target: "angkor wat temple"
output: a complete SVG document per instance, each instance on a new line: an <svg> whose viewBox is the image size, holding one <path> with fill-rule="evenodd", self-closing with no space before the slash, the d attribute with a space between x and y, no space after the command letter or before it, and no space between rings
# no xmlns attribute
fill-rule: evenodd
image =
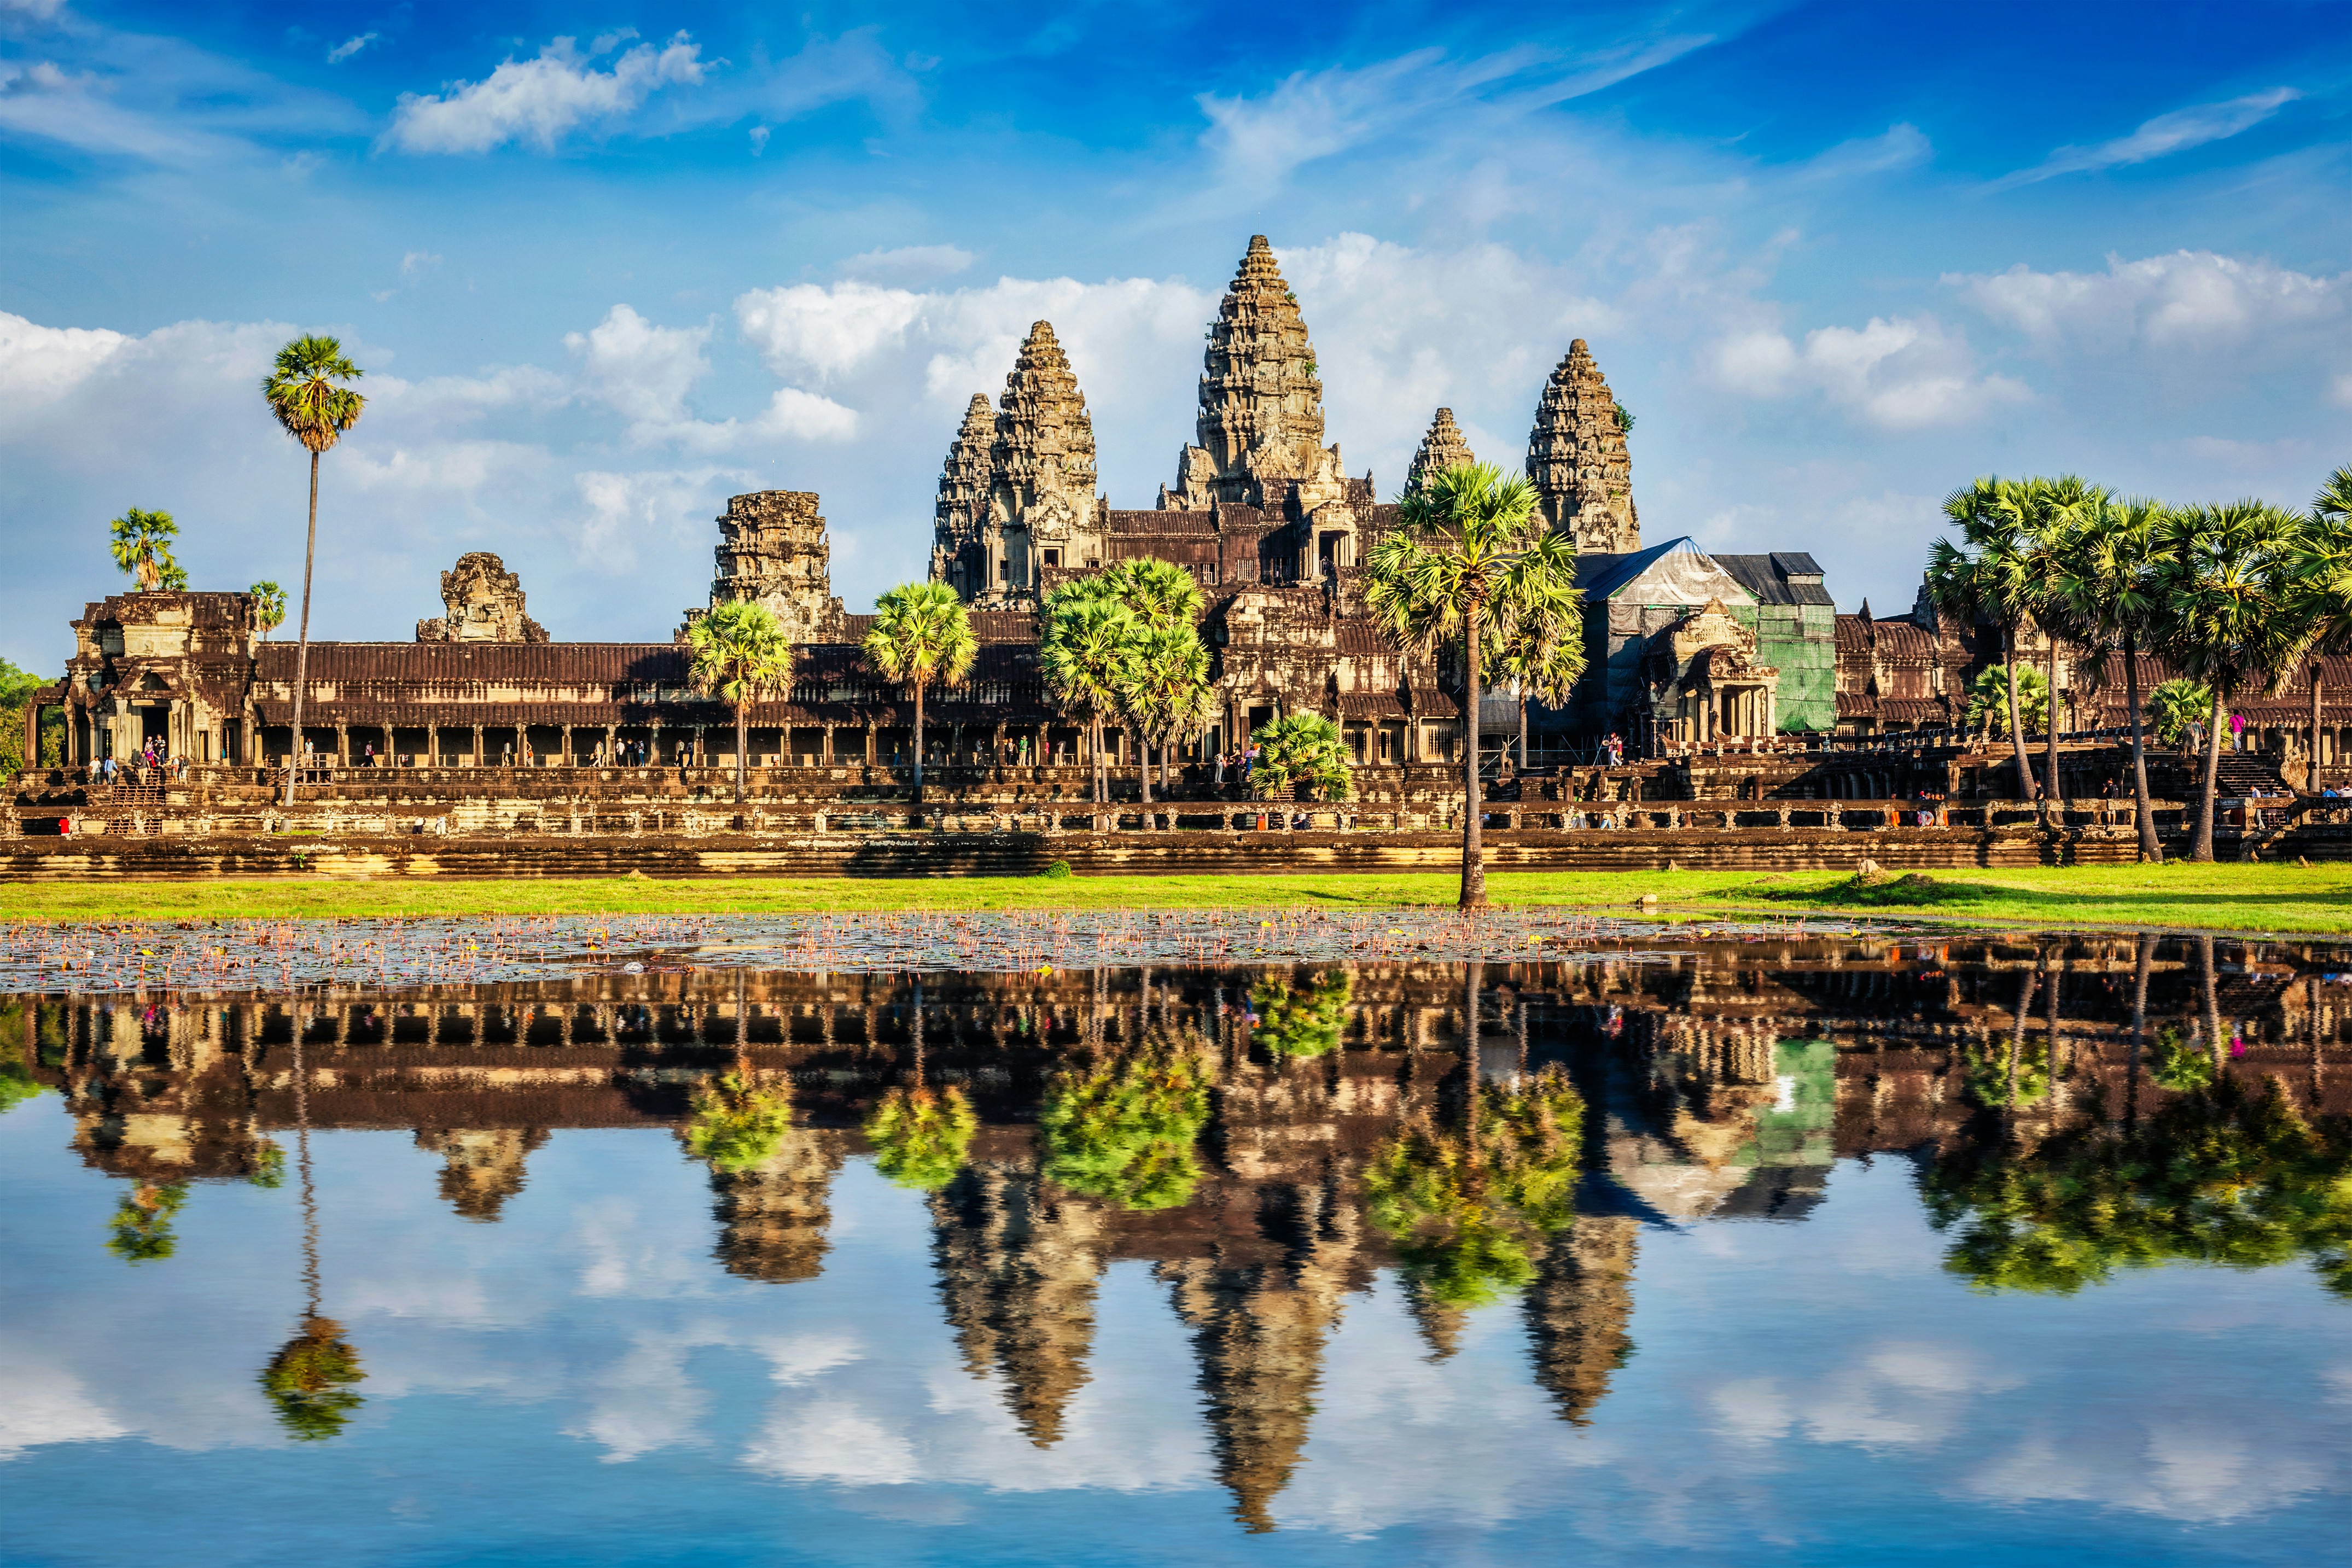
<svg viewBox="0 0 2352 1568"><path fill-rule="evenodd" d="M1457 821L1463 692L1454 660L1399 651L1364 613L1362 561L1400 513L1369 475L1350 476L1328 432L1315 346L1268 244L1255 236L1208 331L1193 434L1150 508L1116 510L1097 488L1095 435L1076 373L1048 322L1034 325L994 405L975 393L948 448L938 486L929 571L969 601L981 654L969 680L929 699L925 760L944 786L961 780L982 829L1118 827L1102 801L1085 821L1062 821L1049 803L1081 799L1087 732L1050 702L1039 674L1040 599L1057 584L1118 560L1154 556L1189 568L1203 589L1215 711L1175 758L1196 799L1210 779L1204 762L1277 716L1320 712L1341 727L1374 828L1442 830ZM1900 619L1838 614L1822 566L1801 549L1735 555L1700 549L1687 536L1643 546L1623 412L1583 340L1573 340L1540 392L1524 462L1549 526L1574 538L1584 602L1587 673L1561 706L1530 705L1533 763L1591 767L1599 737L1623 737L1627 768L1529 786L1544 803L2015 796L2014 766L1961 742L1970 678L1998 658L1998 637L1918 603ZM442 614L418 621L414 643L313 642L301 737L292 735L295 648L262 637L248 593L134 591L87 605L66 677L27 708L28 747L47 722L50 760L69 769L153 747L202 768L275 768L303 754L339 768L400 766L442 778L412 811L392 801L383 821L447 819L457 797L530 792L449 769L637 766L688 769L659 793L572 804L568 831L707 831L646 808L705 803L714 791L691 773L734 758L731 712L690 687L684 625L660 643L557 642L527 613L520 579L495 555L469 553L441 577ZM815 494L771 490L732 497L721 517L709 603L753 599L777 613L796 643L793 687L750 706L749 754L762 780L754 798L799 798L775 769L818 768L870 793L910 760L912 695L866 669L858 646L873 618L847 612L831 589L828 531ZM2124 723L2120 668L2085 671L2067 657L2057 669L2063 729ZM2293 697L2244 701L2258 744L2295 768L2304 716ZM1931 732L1904 768L1832 760L1822 740ZM1473 455L1449 409L1437 409L1402 486ZM2119 775L2111 742L2069 756L2063 793L2096 796ZM1517 738L1520 707L1508 686L1488 690L1479 727L1494 751ZM219 773L214 832L270 830L224 791L238 781ZM1511 812L1505 826L1584 827L1589 813L1555 809ZM733 821L737 831L824 828L824 812L804 821ZM1137 763L1135 737L1108 736L1115 768ZM2330 727L2319 739L2324 762L2352 732ZM2182 798L2186 774L2159 779L2158 795ZM2029 631L2021 648L2039 664L2048 645ZM19 794L20 809L72 803Z"/></svg>

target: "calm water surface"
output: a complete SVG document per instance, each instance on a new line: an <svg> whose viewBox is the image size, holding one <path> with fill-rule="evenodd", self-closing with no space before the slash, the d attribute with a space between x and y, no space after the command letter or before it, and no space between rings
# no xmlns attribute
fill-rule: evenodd
<svg viewBox="0 0 2352 1568"><path fill-rule="evenodd" d="M700 928L690 947L622 957L585 941L510 979L335 983L322 948L291 990L49 984L0 1000L0 1437L10 1563L2305 1563L2336 1560L2352 1526L2351 956L2322 949L2175 940L1787 935L1710 946L1552 934L1541 961L1450 963L1439 940L1337 962L1185 964L824 973L724 960ZM138 955L118 932L76 950Z"/></svg>

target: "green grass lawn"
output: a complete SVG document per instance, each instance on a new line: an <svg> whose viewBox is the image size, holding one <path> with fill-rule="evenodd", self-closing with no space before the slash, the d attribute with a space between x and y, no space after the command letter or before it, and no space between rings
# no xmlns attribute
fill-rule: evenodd
<svg viewBox="0 0 2352 1568"><path fill-rule="evenodd" d="M1453 873L1411 873L792 881L778 879L602 879L376 882L297 879L0 884L0 919L215 918L570 914L772 913L940 910L1444 905L1454 903L1459 880ZM2156 925L2322 935L2352 933L2352 865L2227 864L1940 872L1864 885L1843 873L1761 873L1747 872L1492 873L1489 894L1497 904L1558 904L1630 909L1642 894L1656 893L1664 916L1704 919L1738 912L1846 911L1992 925L2027 924Z"/></svg>

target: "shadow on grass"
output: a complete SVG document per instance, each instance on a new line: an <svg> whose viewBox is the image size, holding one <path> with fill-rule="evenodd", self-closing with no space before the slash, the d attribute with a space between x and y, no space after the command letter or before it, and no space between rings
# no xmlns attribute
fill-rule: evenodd
<svg viewBox="0 0 2352 1568"><path fill-rule="evenodd" d="M1920 873L1912 873L1897 877L1867 878L1858 875L1817 890L1766 890L1759 895L1770 902L1817 904L1826 902L1843 907L1885 908L1922 908L1960 906L2021 897L2019 890L1970 883L1938 882Z"/></svg>

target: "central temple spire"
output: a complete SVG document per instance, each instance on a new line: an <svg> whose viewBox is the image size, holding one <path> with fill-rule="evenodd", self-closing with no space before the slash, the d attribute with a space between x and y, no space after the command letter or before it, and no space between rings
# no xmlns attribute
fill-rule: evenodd
<svg viewBox="0 0 2352 1568"><path fill-rule="evenodd" d="M1223 502L1265 507L1286 480L1335 483L1340 475L1337 448L1324 448L1325 421L1316 354L1297 304L1265 235L1254 235L1212 325L1199 389L1196 444L1182 452L1177 486L1162 490L1161 507L1199 511Z"/></svg>

